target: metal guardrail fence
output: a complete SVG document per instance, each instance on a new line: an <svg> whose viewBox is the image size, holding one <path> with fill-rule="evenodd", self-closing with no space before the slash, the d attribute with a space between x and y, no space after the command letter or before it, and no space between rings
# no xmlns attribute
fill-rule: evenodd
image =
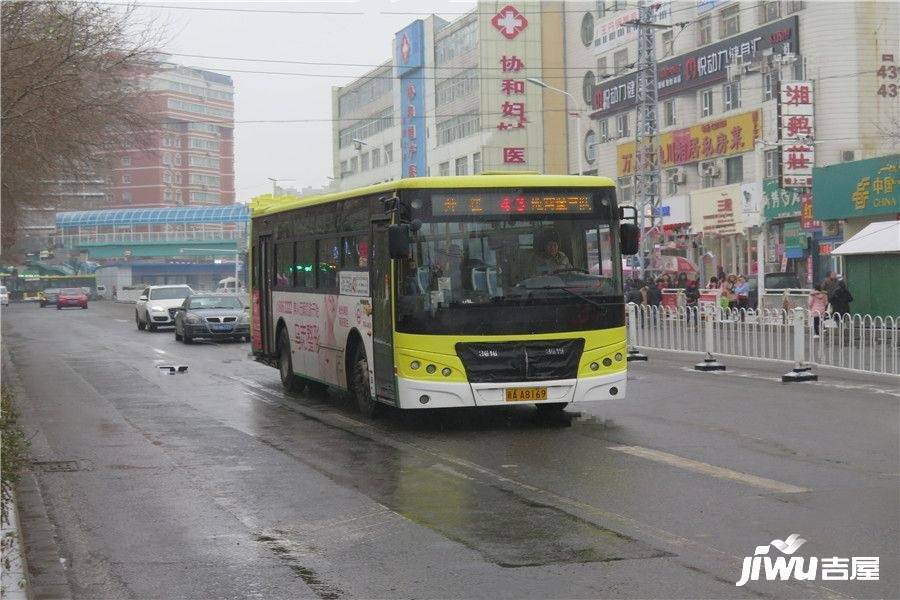
<svg viewBox="0 0 900 600"><path fill-rule="evenodd" d="M713 307L691 307L641 306L629 303L629 344L637 349L646 348L794 362L800 357L803 362L814 365L843 368L866 372L900 375L900 317L873 317L869 315L831 314L820 315L801 308L789 309L764 309L759 311ZM819 334L815 332L815 319L819 319ZM705 331L708 323L711 329L711 336Z"/></svg>

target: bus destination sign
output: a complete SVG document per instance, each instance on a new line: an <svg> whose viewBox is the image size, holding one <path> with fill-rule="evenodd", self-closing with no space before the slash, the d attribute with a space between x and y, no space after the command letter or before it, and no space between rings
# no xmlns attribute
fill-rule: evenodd
<svg viewBox="0 0 900 600"><path fill-rule="evenodd" d="M593 212L593 200L589 195L581 194L527 193L470 193L463 192L450 194L445 193L432 195L432 215L437 216L459 216L521 214L588 214Z"/></svg>

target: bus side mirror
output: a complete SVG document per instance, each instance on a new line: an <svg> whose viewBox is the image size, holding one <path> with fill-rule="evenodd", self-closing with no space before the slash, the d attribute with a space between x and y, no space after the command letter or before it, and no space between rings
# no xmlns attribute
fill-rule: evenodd
<svg viewBox="0 0 900 600"><path fill-rule="evenodd" d="M410 228L409 224L395 224L388 227L388 238L389 254L391 259L404 259L409 257L410 251Z"/></svg>
<svg viewBox="0 0 900 600"><path fill-rule="evenodd" d="M622 255L634 255L639 252L640 240L640 231L637 225L630 223L622 223L620 226L620 249Z"/></svg>

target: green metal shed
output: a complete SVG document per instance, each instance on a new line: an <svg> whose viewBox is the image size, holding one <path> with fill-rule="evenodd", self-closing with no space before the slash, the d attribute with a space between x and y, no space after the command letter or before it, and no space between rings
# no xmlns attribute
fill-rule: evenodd
<svg viewBox="0 0 900 600"><path fill-rule="evenodd" d="M851 304L851 312L875 316L900 318L900 221L895 220L872 223L834 250L833 255L843 256L845 280L855 300Z"/></svg>

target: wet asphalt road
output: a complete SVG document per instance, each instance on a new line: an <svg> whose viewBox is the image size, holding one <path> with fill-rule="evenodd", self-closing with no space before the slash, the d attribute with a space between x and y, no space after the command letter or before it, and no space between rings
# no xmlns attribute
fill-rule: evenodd
<svg viewBox="0 0 900 600"><path fill-rule="evenodd" d="M897 380L823 371L820 384L779 384L783 367L725 360L731 370L723 375L692 372L693 355L653 354L649 364L631 364L629 400L580 407L566 418L540 418L528 407L452 412L403 413L366 423L339 395L290 397L281 390L277 371L248 359L249 344L177 344L171 331L137 332L131 306L97 302L88 310L58 311L25 304L2 309L2 340L21 380L23 421L31 434L36 472L75 598L278 598L897 597L900 394ZM762 582L736 588L742 561L754 548L795 532L808 540L796 556L880 556L880 582ZM159 364L188 364L186 375L161 375Z"/></svg>

